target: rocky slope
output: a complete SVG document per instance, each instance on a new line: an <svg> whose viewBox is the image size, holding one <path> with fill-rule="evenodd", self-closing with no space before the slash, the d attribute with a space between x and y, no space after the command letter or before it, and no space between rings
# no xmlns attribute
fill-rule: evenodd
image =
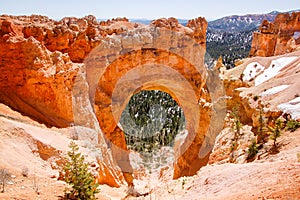
<svg viewBox="0 0 300 200"><path fill-rule="evenodd" d="M224 74L224 84L228 95L231 97L228 102L228 107L232 108L237 105L244 114L240 117L244 124L248 124L254 127L257 127L257 118L259 114L259 109L263 107L266 116L269 120L270 123L284 113L291 115L292 119L299 120L298 109L299 103L297 99L299 91L299 83L297 80L299 77L299 51L296 52L279 56L262 58L264 57L255 57L246 59L237 67L227 71Z"/></svg>
<svg viewBox="0 0 300 200"><path fill-rule="evenodd" d="M63 181L59 181L59 169L68 149L68 144L76 137L76 133L81 129L88 132L91 130L83 127L57 128L48 128L44 125L37 122L12 110L5 105L0 104L0 158L0 169L7 169L11 175L11 180L6 183L5 192L0 194L0 199L48 199L60 199L63 195L66 185ZM101 164L100 160L109 158L106 151L106 155L101 152L101 148L95 146L88 141L83 140L75 142L80 146L80 151L85 157L86 162L89 164L89 170L93 173L100 183L112 186L123 186L119 191L125 190L125 181L120 174L118 174ZM99 199L106 198L99 194ZM110 163L107 159L105 162Z"/></svg>
<svg viewBox="0 0 300 200"><path fill-rule="evenodd" d="M201 198L210 199L295 199L299 198L299 192L300 176L299 178L300 166L297 155L300 151L300 145L299 130L295 132L287 132L279 139L280 149L280 153L276 154L268 154L268 152L261 152L262 157L251 163L245 163L233 164L218 156L219 160L223 160L223 162L212 164L202 168L195 176L189 177L183 177L177 180L172 180L172 171L170 166L161 170L161 173L155 173L150 177L140 176L135 182L137 193L128 196L127 189L123 186L120 188L112 188L104 185L100 186L101 193L97 195L97 199L151 199L155 198L164 199L176 198L187 199L197 199ZM57 199L63 194L63 190L66 185L62 182L56 180L57 171L51 169L52 156L45 161L40 157L42 148L37 146L36 139L43 140L47 140L47 144L51 145L63 151L67 148L67 142L65 142L72 134L72 129L59 130L55 128L49 129L9 109L5 106L1 105L1 113L9 117L0 117L1 129L1 158L5 158L6 164L0 167L6 167L13 175L12 181L6 187L6 193L0 193L0 199L22 198L39 199ZM86 144L79 142L83 153L90 156L90 151ZM28 167L28 178L22 175L22 171ZM93 159L88 159L91 165L94 163ZM140 197L138 193L146 195ZM44 155L52 155L50 154L44 152ZM60 137L59 141L54 137ZM50 144L49 140L55 142ZM270 140L268 146L272 145ZM32 138L29 134L34 134ZM92 169L96 170L97 166Z"/></svg>

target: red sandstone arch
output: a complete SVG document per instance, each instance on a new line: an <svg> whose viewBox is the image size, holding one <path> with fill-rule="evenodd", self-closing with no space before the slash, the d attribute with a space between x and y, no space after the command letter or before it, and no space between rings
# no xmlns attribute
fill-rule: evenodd
<svg viewBox="0 0 300 200"><path fill-rule="evenodd" d="M121 168L128 183L132 184L131 167L129 161L124 134L117 124L122 113L132 94L140 91L144 89L157 89L169 93L179 104L183 109L186 117L187 127L189 133L183 144L179 147L175 149L176 159L174 166L174 178L186 175L192 175L196 173L200 167L206 164L211 150L211 146L214 139L210 126L212 111L212 100L208 92L208 88L206 84L206 78L207 74L203 64L205 49L205 44L199 44L183 33L162 29L157 29L153 30L145 30L141 32L128 33L128 35L118 37L110 38L102 42L99 46L92 54L86 62L87 66L87 78L90 88L90 98L92 103L101 128L105 135L112 150L118 164Z"/></svg>
<svg viewBox="0 0 300 200"><path fill-rule="evenodd" d="M184 146L183 146L175 152L181 156L178 157L179 161L175 166L174 177L179 177L185 175L192 175L206 162L207 157L200 159L198 156L199 152L210 123L210 114L208 109L201 108L198 102L201 96L201 90L205 83L198 70L184 59L173 53L158 49L141 49L143 50L133 51L121 56L106 68L106 70L99 81L95 96L95 111L100 125L108 140L121 149L126 150L126 146L124 134L117 125L121 115L133 92L138 92L144 89L157 89L169 93L181 106L186 114L187 128L189 134ZM124 87L121 91L117 91L117 98L113 99L113 93L117 85L118 81L130 71L138 66L141 69L132 74L137 75L141 72L144 72L141 77L137 77L138 83L129 78L122 82ZM125 153L115 147L114 155L122 169L130 171L130 167L126 164L128 161ZM165 70L168 72L173 72L173 69L183 77L174 77L172 73L165 74L161 74L162 69L160 65L165 65L172 69ZM113 101L118 102L117 108L113 111ZM147 73L147 68L152 71ZM190 85L190 90L188 90L187 85ZM207 124L207 126L201 126L201 124ZM183 154L187 150L188 154ZM204 109L206 112L200 111Z"/></svg>

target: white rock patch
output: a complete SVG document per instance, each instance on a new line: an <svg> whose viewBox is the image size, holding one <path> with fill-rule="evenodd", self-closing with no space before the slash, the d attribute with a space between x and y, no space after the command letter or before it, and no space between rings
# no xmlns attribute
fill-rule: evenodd
<svg viewBox="0 0 300 200"><path fill-rule="evenodd" d="M283 112L291 115L292 119L296 120L299 119L300 119L300 97L298 97L294 99L286 103L285 103L278 105L278 109L282 110Z"/></svg>
<svg viewBox="0 0 300 200"><path fill-rule="evenodd" d="M279 72L282 69L287 65L292 62L296 59L298 58L296 57L283 57L272 61L271 65L261 74L255 79L255 86L256 86L276 76Z"/></svg>
<svg viewBox="0 0 300 200"><path fill-rule="evenodd" d="M243 73L244 77L243 75L243 81L249 81L254 78L261 72L264 70L264 67L257 62L253 62L249 64L248 64Z"/></svg>
<svg viewBox="0 0 300 200"><path fill-rule="evenodd" d="M266 96L275 94L280 92L288 88L290 86L288 85L279 85L281 86L277 86L267 90L261 93L260 96Z"/></svg>

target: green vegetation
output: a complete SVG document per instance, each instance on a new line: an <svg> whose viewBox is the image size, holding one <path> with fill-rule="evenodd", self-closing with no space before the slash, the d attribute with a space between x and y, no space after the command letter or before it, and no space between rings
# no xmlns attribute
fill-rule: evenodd
<svg viewBox="0 0 300 200"><path fill-rule="evenodd" d="M169 157L170 156L169 151L160 151L163 146L168 146L170 147L174 145L174 141L177 134L185 129L185 118L182 109L178 106L177 102L173 100L171 96L167 93L155 90L149 91L142 91L132 96L129 102L121 116L120 123L124 131L127 145L129 149L139 152L142 156L144 165L150 170L157 168L162 164L166 164Z"/></svg>
<svg viewBox="0 0 300 200"><path fill-rule="evenodd" d="M233 127L234 131L234 141L237 141L241 133L240 132L243 125L240 121L239 112L237 108L235 106L232 111L232 114L234 121Z"/></svg>
<svg viewBox="0 0 300 200"><path fill-rule="evenodd" d="M185 129L185 118L182 110L169 94L161 91L142 91L132 96L120 119L120 123L124 130L127 144L130 149L140 152L150 152L154 149L163 146L172 146L174 142L174 139L178 132Z"/></svg>
<svg viewBox="0 0 300 200"><path fill-rule="evenodd" d="M300 122L299 122L295 120L288 120L286 126L286 130L288 130L292 132L296 131L300 126Z"/></svg>
<svg viewBox="0 0 300 200"><path fill-rule="evenodd" d="M206 44L207 50L207 55L205 59L205 63L209 66L212 66L213 60L217 60L221 55L223 59L223 63L227 69L235 67L235 60L244 58L248 57L249 52L251 48L252 36L254 30L247 31L241 32L230 33L230 32L215 31L207 30L207 40Z"/></svg>
<svg viewBox="0 0 300 200"><path fill-rule="evenodd" d="M275 124L275 126L274 127L270 127L269 125L270 135L270 139L274 140L273 141L273 147L276 148L277 148L277 140L282 134L282 133L281 129L283 128L281 119L276 119Z"/></svg>
<svg viewBox="0 0 300 200"><path fill-rule="evenodd" d="M93 176L88 170L88 164L84 163L84 156L79 153L78 154L79 147L73 142L71 142L69 146L70 150L71 149L68 153L68 157L66 158L66 162L62 170L63 178L64 181L71 186L71 189L66 189L65 192L65 197L68 199L73 199L88 200L95 199L95 194L99 192L97 188L98 186Z"/></svg>
<svg viewBox="0 0 300 200"><path fill-rule="evenodd" d="M259 98L258 94L257 96L256 94L253 98L254 101L257 101Z"/></svg>
<svg viewBox="0 0 300 200"><path fill-rule="evenodd" d="M233 141L231 145L230 150L231 153L237 149L237 142L235 141Z"/></svg>
<svg viewBox="0 0 300 200"><path fill-rule="evenodd" d="M248 152L247 150L248 157L247 155L247 160L250 160L254 158L258 152L258 148L257 144L255 140L253 140L251 144L248 146Z"/></svg>
<svg viewBox="0 0 300 200"><path fill-rule="evenodd" d="M259 120L259 126L257 132L257 139L258 143L265 143L266 141L267 136L268 136L267 132L268 130L266 126L266 120L263 114L263 108L260 108L259 117L258 122Z"/></svg>
<svg viewBox="0 0 300 200"><path fill-rule="evenodd" d="M235 160L236 160L234 151L236 151L238 147L238 140L241 134L241 129L243 125L240 121L239 112L237 108L235 107L234 107L231 113L231 117L233 118L233 122L232 127L234 133L234 137L231 142L230 151L230 157L229 161L231 162L235 162Z"/></svg>
<svg viewBox="0 0 300 200"><path fill-rule="evenodd" d="M182 189L184 189L184 185L185 185L187 180L184 178L182 180Z"/></svg>

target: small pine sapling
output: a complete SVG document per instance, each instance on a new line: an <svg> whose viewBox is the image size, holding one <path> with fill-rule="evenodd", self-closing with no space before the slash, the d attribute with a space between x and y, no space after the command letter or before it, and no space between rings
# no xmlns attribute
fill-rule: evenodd
<svg viewBox="0 0 300 200"><path fill-rule="evenodd" d="M282 127L282 123L281 119L276 119L275 124L275 126L274 127L270 127L269 125L269 129L270 139L273 140L273 148L277 149L276 148L278 147L277 140L282 134L282 130L281 132Z"/></svg>
<svg viewBox="0 0 300 200"><path fill-rule="evenodd" d="M242 124L240 121L239 113L237 108L235 106L232 111L231 115L233 118L233 123L234 139L233 137L232 143L230 149L230 162L235 162L235 155L234 151L238 148L238 140L241 134L241 129L243 125Z"/></svg>
<svg viewBox="0 0 300 200"><path fill-rule="evenodd" d="M255 95L253 98L254 101L257 101L259 98L259 96Z"/></svg>
<svg viewBox="0 0 300 200"><path fill-rule="evenodd" d="M84 156L79 153L78 154L79 147L73 142L71 142L69 146L70 150L71 149L68 153L68 157L66 159L66 163L64 167L63 168L63 179L66 183L70 185L71 187L70 191L66 190L65 193L65 197L68 199L84 199L86 200L95 199L95 194L99 192L97 188L99 186L97 182L96 184L93 176L88 170L88 164L84 163Z"/></svg>
<svg viewBox="0 0 300 200"><path fill-rule="evenodd" d="M234 141L237 141L239 136L240 136L241 129L243 125L240 121L239 112L237 108L235 108L237 107L233 108L233 112L232 113L234 120L233 128L234 130Z"/></svg>
<svg viewBox="0 0 300 200"><path fill-rule="evenodd" d="M187 180L184 178L182 180L182 189L184 189L184 185L185 185Z"/></svg>
<svg viewBox="0 0 300 200"><path fill-rule="evenodd" d="M258 148L257 144L255 140L254 139L250 145L249 145L247 153L248 154L247 159L248 160L250 160L254 158L258 152Z"/></svg>
<svg viewBox="0 0 300 200"><path fill-rule="evenodd" d="M257 143L265 143L266 141L266 140L268 133L267 134L268 130L266 127L266 120L263 114L263 108L260 108L259 117L258 122L259 120L259 126L257 132Z"/></svg>

